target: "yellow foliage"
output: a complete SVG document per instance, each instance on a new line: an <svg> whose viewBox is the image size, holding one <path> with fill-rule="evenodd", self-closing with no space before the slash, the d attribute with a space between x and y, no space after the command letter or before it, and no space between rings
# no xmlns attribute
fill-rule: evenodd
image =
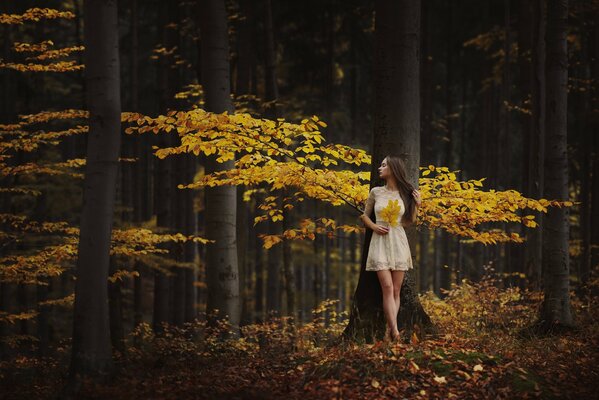
<svg viewBox="0 0 599 400"><path fill-rule="evenodd" d="M127 134L170 131L179 133L181 144L170 148L155 148L155 154L161 158L183 153L216 155L219 162L232 158L234 153L241 154L235 162L235 168L206 175L191 183L178 187L191 189L209 186L240 185L251 188L266 185L272 189L294 190L297 194L291 201L300 202L307 196L336 206L349 205L362 214L361 206L368 196L370 172L352 170L355 165L370 164L372 158L362 150L336 144L326 144L319 129L321 121L315 116L303 119L299 124L287 123L283 118L276 121L255 118L246 113L230 114L213 114L200 109L189 111L175 111L152 118L134 113L122 116L124 122L133 123L126 130ZM520 223L532 228L537 225L533 215L519 215L519 211L527 208L545 212L549 206L569 206L568 202L528 199L516 191L482 191L484 178L461 182L457 180L457 172L444 167L430 166L421 167L422 174L419 180L422 202L417 223L432 228L442 228L453 234L471 238L486 244L508 241L522 242L523 238L516 234L494 229L480 231L481 224L492 222L507 222ZM283 219L282 209L292 209L290 202L279 205L267 198L259 207L266 214L255 218L255 224L270 219L278 221ZM282 234L279 238L292 239L312 238L315 233L300 229L294 234ZM398 204L386 212L389 221L395 221L394 215L398 214ZM357 227L345 226L344 231L356 231ZM271 238L268 243L269 247L279 242ZM346 164L345 169L339 163Z"/></svg>
<svg viewBox="0 0 599 400"><path fill-rule="evenodd" d="M6 63L0 62L0 68L4 68L11 69L21 72L62 72L75 71L80 70L84 68L84 64L79 64L75 61L61 61L53 63L48 64L22 63Z"/></svg>
<svg viewBox="0 0 599 400"><path fill-rule="evenodd" d="M23 312L16 314L11 314L0 310L0 323L8 323L13 324L18 321L26 320L34 318L38 315L38 311L31 311Z"/></svg>
<svg viewBox="0 0 599 400"><path fill-rule="evenodd" d="M26 21L32 21L36 22L45 19L55 19L59 18L70 19L76 18L74 13L67 11L60 11L55 9L45 8L31 8L26 10L23 14L0 14L0 24L21 24Z"/></svg>
<svg viewBox="0 0 599 400"><path fill-rule="evenodd" d="M389 200L387 206L381 210L381 217L385 222L389 223L391 227L396 227L398 224L399 215L401 211L401 207L399 204L399 200Z"/></svg>
<svg viewBox="0 0 599 400"><path fill-rule="evenodd" d="M46 246L38 250L28 252L24 254L11 254L0 257L0 281L7 282L37 284L45 284L41 278L61 275L76 259L79 234L79 229L71 226L64 222L41 222L30 221L27 217L8 214L0 214L0 224L5 234L16 239L23 235L51 235L60 237L61 243ZM129 257L146 257L147 255L165 253L169 251L157 246L164 243L171 242L182 243L192 241L203 244L214 241L191 235L187 236L179 233L171 234L159 234L143 228L132 228L128 229L113 229L110 255ZM114 280L129 276L135 276L136 272L122 270L116 273L112 278Z"/></svg>

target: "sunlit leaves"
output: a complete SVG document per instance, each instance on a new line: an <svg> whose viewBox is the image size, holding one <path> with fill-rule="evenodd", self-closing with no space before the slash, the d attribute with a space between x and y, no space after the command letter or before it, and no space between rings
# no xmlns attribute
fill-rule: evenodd
<svg viewBox="0 0 599 400"><path fill-rule="evenodd" d="M53 60L68 57L73 53L83 51L83 46L75 46L53 49L54 43L50 40L46 40L39 43L31 43L15 42L13 48L16 53L34 53L20 61L7 61L0 58L0 68L12 69L21 72L63 72L82 70L85 66L73 60L62 60L45 64L44 61ZM0 24L21 24L26 21L31 21L35 22L45 19L50 19L63 18L70 19L76 16L70 12L62 12L54 9L44 8L33 8L28 10L23 14L0 14Z"/></svg>
<svg viewBox="0 0 599 400"><path fill-rule="evenodd" d="M398 224L399 215L401 210L401 206L399 204L399 200L389 200L387 205L381 210L381 216L382 220L388 223L392 227L396 227Z"/></svg>
<svg viewBox="0 0 599 400"><path fill-rule="evenodd" d="M52 237L61 243L47 245L40 249L19 253L15 251L11 254L0 257L0 281L5 282L44 284L40 279L44 277L59 276L74 262L77 252L79 229L71 226L64 222L41 222L31 221L24 216L19 216L8 214L0 214L0 233L16 242L26 235L31 239L34 235ZM188 241L204 244L213 242L200 236L179 234L160 234L144 228L131 228L127 229L113 229L110 255L131 258L168 252L160 244L169 242L184 243ZM128 272L122 272L112 278L119 279L135 275Z"/></svg>
<svg viewBox="0 0 599 400"><path fill-rule="evenodd" d="M235 164L235 168L206 175L192 183L179 185L179 188L195 188L228 185L241 185L251 188L265 185L272 190L285 189L301 194L284 202L282 207L292 209L294 202L303 201L304 197L316 199L336 206L349 205L359 212L368 194L370 172L350 169L361 164L370 164L370 157L362 150L335 144L326 144L320 130L324 123L315 116L303 120L298 124L254 118L247 114L212 114L200 109L187 112L178 111L152 118L138 114L130 114L122 119L132 124L125 131L130 134L143 133L177 132L181 140L181 145L169 148L155 148L155 154L160 158L183 153L216 155L219 162L233 159L233 154L238 154ZM482 191L484 178L465 181L458 181L457 171L449 171L446 167L421 167L422 174L419 183L423 203L419 215L418 223L433 228L442 228L453 234L471 238L482 243L489 244L507 241L523 242L518 233L508 233L492 227L481 228L485 223L506 222L520 223L532 228L537 226L532 215L520 215L520 211L526 208L546 212L548 206L567 206L571 203L526 198L516 191ZM271 201L267 200L258 207L266 213L255 218L255 224L268 220L281 221L284 213ZM265 246L271 247L283 239L312 238L299 230L294 234L265 240ZM390 222L398 211L393 207L388 216Z"/></svg>
<svg viewBox="0 0 599 400"><path fill-rule="evenodd" d="M508 241L522 242L523 238L515 232L509 233L500 230L488 228L484 230L478 228L483 224L497 222L509 222L522 224L533 229L537 225L533 215L521 215L521 211L528 209L535 211L547 212L548 207L556 207L572 206L572 202L551 201L546 199L533 199L527 198L515 190L498 191L494 190L485 191L481 189L483 179L461 182L456 180L456 173L450 171L445 167L430 166L421 168L422 174L419 183L423 201L419 218L420 223L432 228L442 228L454 234L471 238L486 244Z"/></svg>
<svg viewBox="0 0 599 400"><path fill-rule="evenodd" d="M36 22L45 19L55 19L59 18L70 19L76 18L74 13L67 11L60 11L55 9L45 8L31 8L26 10L23 14L0 14L0 24L22 24L23 22L30 21Z"/></svg>

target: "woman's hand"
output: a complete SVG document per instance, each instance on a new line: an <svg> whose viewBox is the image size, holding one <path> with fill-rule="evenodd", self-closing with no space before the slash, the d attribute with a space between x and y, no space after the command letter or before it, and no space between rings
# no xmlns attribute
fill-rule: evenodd
<svg viewBox="0 0 599 400"><path fill-rule="evenodd" d="M418 190L414 189L412 193L412 197L413 196L415 201L418 207L419 206L421 205L421 201L420 192Z"/></svg>
<svg viewBox="0 0 599 400"><path fill-rule="evenodd" d="M380 235L384 235L388 233L389 232L389 228L388 227L376 224L375 223L372 227L372 230L376 233Z"/></svg>

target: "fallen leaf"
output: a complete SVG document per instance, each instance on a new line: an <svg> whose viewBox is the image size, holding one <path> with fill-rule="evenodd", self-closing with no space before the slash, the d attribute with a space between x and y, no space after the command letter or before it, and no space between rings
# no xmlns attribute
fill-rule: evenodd
<svg viewBox="0 0 599 400"><path fill-rule="evenodd" d="M409 364L409 370L412 374L416 374L420 369L418 365L413 361L410 361Z"/></svg>

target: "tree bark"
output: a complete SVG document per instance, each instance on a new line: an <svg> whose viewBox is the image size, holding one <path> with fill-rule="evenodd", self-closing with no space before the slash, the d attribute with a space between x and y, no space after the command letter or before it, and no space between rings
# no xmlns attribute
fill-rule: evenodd
<svg viewBox="0 0 599 400"><path fill-rule="evenodd" d="M568 4L567 0L551 0L547 6L547 48L546 71L547 78L546 95L546 114L545 195L548 199L568 200L567 115L568 66L567 51L567 20ZM573 323L569 292L569 208L549 208L543 227L543 285L544 299L542 304L539 323L542 328L549 330L562 327L570 327Z"/></svg>
<svg viewBox="0 0 599 400"><path fill-rule="evenodd" d="M528 187L526 191L527 196L534 198L543 198L544 189L545 125L545 0L533 0L532 65L531 98L531 108L532 112L528 159ZM525 269L534 289L539 290L541 286L542 250L543 221L545 216L539 212L534 212L535 219L539 225L536 229L528 230L526 235L525 254Z"/></svg>
<svg viewBox="0 0 599 400"><path fill-rule="evenodd" d="M433 104L432 97L433 92L432 81L432 67L430 21L430 11L428 1L421 2L421 47L420 72L421 122L421 165L430 165L433 161L431 155L432 155L434 146L432 138L432 108ZM422 228L420 235L420 256L419 287L421 291L428 290L429 261L428 258L430 236L428 229ZM434 273L434 267L429 270Z"/></svg>
<svg viewBox="0 0 599 400"><path fill-rule="evenodd" d="M85 0L84 13L86 20L84 31L85 38L86 92L90 115L83 204L76 270L75 301L74 308L72 354L69 376L76 379L79 374L98 376L108 373L112 368L112 360L109 324L107 282L118 164L121 143L120 118L121 109L120 92L117 2L113 0L101 1Z"/></svg>
<svg viewBox="0 0 599 400"><path fill-rule="evenodd" d="M110 331L111 343L114 349L115 349L122 353L125 351L125 345L124 336L125 338L123 319L123 310L121 286L121 280L117 280L114 282L108 282L109 300L109 311ZM114 274L117 270L119 260L116 257L110 256L109 273L110 275Z"/></svg>
<svg viewBox="0 0 599 400"><path fill-rule="evenodd" d="M176 221L175 212L178 208L175 201L177 188L174 182L176 175L174 171L178 158L174 156L161 160L154 160L157 164L154 189L156 210L156 223L158 227L170 230L176 228ZM173 277L157 270L154 273L153 328L157 333L161 333L163 324L173 323L173 292L171 287L173 283ZM160 62L159 73L160 97L160 108L162 113L173 106L173 98L177 84L175 73L170 59L163 55ZM162 31L162 38L165 48L170 49L178 44L177 32L167 27L168 24L177 23L178 1L170 1L160 4ZM159 137L159 147L163 148L175 145L173 134L163 134ZM174 248L175 244L169 244L164 246Z"/></svg>
<svg viewBox="0 0 599 400"><path fill-rule="evenodd" d="M599 119L596 115L591 121L592 147L593 156L592 161L591 201L590 210L591 227L590 238L590 250L591 266L595 266L599 264ZM592 51L591 76L597 78L599 75L599 24L595 24L592 34ZM599 109L599 97L596 90L592 98L591 109L595 110ZM599 11L597 11L595 20L599 17Z"/></svg>
<svg viewBox="0 0 599 400"><path fill-rule="evenodd" d="M208 244L206 250L208 291L207 312L222 318L226 316L234 329L239 325L240 315L239 281L236 234L236 186L205 187L206 223L206 237L217 242ZM218 113L226 111L232 112L233 108L230 98L230 78L228 31L225 4L224 0L200 0L200 18L202 65L202 76L206 110ZM218 163L214 156L208 156L206 160L206 174L234 168L234 160Z"/></svg>
<svg viewBox="0 0 599 400"><path fill-rule="evenodd" d="M147 180L148 173L147 162L147 139L145 135L134 139L134 155L137 159L133 166L133 183L132 187L133 197L133 222L138 225L144 220L145 214L144 210L146 197L145 184ZM130 70L131 88L130 111L135 112L140 112L139 101L139 25L138 0L130 0L130 21L131 29L130 33L131 39ZM141 261L135 260L133 268L138 274L133 280L133 326L136 327L143 321L143 282L146 271Z"/></svg>
<svg viewBox="0 0 599 400"><path fill-rule="evenodd" d="M378 165L387 154L397 154L405 160L410 181L416 188L419 175L420 147L420 103L419 99L420 1L411 1L377 0L375 6L375 103L372 165L371 170L371 188L375 186L375 179ZM375 273L365 271L366 262L372 231L367 229L362 255L360 275L350 311L350 321L344 332L342 337L369 341L384 336L385 322L382 310L382 292ZM432 330L432 323L420 304L415 288L413 272L409 271L406 275L401 292L401 307L397 324L410 332L417 324L420 330ZM414 228L408 228L408 238L413 248L417 236Z"/></svg>

